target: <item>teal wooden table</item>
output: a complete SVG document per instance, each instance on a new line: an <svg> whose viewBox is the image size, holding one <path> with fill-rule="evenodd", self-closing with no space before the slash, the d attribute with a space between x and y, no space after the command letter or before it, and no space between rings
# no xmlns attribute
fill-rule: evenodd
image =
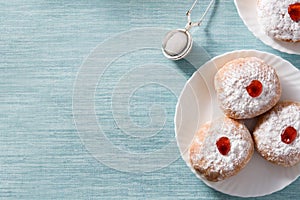
<svg viewBox="0 0 300 200"><path fill-rule="evenodd" d="M186 22L185 13L193 1L169 1L165 0L143 1L133 1L77 0L73 1L41 0L14 0L0 2L0 174L0 199L239 199L218 192L208 187L192 173L181 158L175 141L173 120L178 96L185 82L200 65L212 57L234 50L245 49L255 49L276 54L289 61L297 67L300 66L300 56L282 53L265 45L248 31L239 16L232 0L217 1L201 27L193 29L192 33L196 50L204 53L196 57L197 66L184 61L173 62L165 59L161 53L159 46L163 32L168 29L183 28ZM298 199L300 183L299 179L283 190L258 199ZM193 13L196 18L200 16L203 9L198 6Z"/></svg>

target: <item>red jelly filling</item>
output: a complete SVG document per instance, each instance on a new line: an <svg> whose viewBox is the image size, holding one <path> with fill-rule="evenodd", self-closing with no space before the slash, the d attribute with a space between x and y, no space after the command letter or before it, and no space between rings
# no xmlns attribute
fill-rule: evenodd
<svg viewBox="0 0 300 200"><path fill-rule="evenodd" d="M290 144L296 139L297 133L296 129L290 126L288 127L282 132L281 137L281 141L287 144Z"/></svg>
<svg viewBox="0 0 300 200"><path fill-rule="evenodd" d="M263 87L261 82L257 80L253 80L246 88L247 91L250 96L254 98L254 97L258 97L262 92Z"/></svg>
<svg viewBox="0 0 300 200"><path fill-rule="evenodd" d="M296 22L300 21L300 3L297 3L289 5L288 9L288 13L289 13L291 19Z"/></svg>
<svg viewBox="0 0 300 200"><path fill-rule="evenodd" d="M227 155L230 150L231 146L230 144L230 140L226 137L221 137L221 139L220 137L216 143L216 145L219 151L222 155Z"/></svg>

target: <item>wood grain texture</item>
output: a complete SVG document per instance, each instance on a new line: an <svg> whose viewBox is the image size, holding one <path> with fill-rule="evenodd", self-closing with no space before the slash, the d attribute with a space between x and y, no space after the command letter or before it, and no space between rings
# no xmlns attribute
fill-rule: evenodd
<svg viewBox="0 0 300 200"><path fill-rule="evenodd" d="M93 49L102 42L118 34L132 29L146 27L180 28L185 26L185 13L192 1L169 1L165 0L137 1L76 0L72 1L46 0L14 0L0 2L0 159L0 199L213 199L231 199L232 197L217 192L207 187L193 175L180 158L163 168L150 173L128 173L109 168L97 160L88 152L78 136L72 113L72 98L73 86L81 64ZM211 57L237 49L256 49L277 54L290 61L296 66L300 66L299 56L284 54L267 47L250 33L239 18L232 0L216 1L213 12L200 28L193 30L194 41L205 49ZM108 105L95 102L97 112L104 120L100 122L104 127L108 138L120 148L137 153L156 150L165 146L174 135L173 126L174 111L177 98L158 86L142 89L132 100L133 112L133 120L140 126L147 127L149 114L143 111L154 102L166 106L166 122L162 132L152 139L144 140L140 143L130 137L114 131L114 126ZM288 199L297 199L299 195L300 180L297 180L285 189L272 195L262 198L276 200L284 196ZM124 62L113 65L104 78L107 84L118 79L116 72L132 65L133 61L126 57ZM174 63L164 61L162 55L154 51L152 61L158 60L175 67ZM192 74L191 70L182 70L182 74L186 79ZM145 107L133 107L140 102L151 102ZM195 17L200 16L201 8L195 8ZM105 92L95 95L100 99L105 97ZM141 54L145 56L147 51ZM140 60L135 64L141 64Z"/></svg>

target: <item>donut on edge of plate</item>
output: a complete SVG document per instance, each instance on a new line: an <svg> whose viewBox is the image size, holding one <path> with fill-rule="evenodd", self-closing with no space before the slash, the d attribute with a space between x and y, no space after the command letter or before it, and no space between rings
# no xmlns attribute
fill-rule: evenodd
<svg viewBox="0 0 300 200"><path fill-rule="evenodd" d="M256 150L259 152L262 157L271 162L282 166L287 167L293 166L300 162L300 134L299 136L300 128L300 103L291 101L281 101L273 108L268 112L260 117L259 121L254 130L253 135Z"/></svg>
<svg viewBox="0 0 300 200"><path fill-rule="evenodd" d="M300 42L300 1L298 0L257 0L257 11L258 21L261 26L266 34L272 38L283 41L292 42Z"/></svg>
<svg viewBox="0 0 300 200"><path fill-rule="evenodd" d="M205 123L196 133L189 148L189 155L191 167L202 177L209 181L217 182L235 175L242 169L243 169L250 160L254 151L254 144L251 135L245 125L231 118L223 117L213 121Z"/></svg>

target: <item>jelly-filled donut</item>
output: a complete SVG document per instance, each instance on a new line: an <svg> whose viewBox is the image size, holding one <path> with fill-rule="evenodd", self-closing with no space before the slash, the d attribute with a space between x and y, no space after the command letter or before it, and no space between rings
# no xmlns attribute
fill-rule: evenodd
<svg viewBox="0 0 300 200"><path fill-rule="evenodd" d="M216 182L223 180L236 174L248 163L252 156L254 151L254 146L253 141L249 132L245 125L231 118L224 117L211 122L208 122L201 127L195 135L193 140L189 148L190 163L192 167L199 175L207 180Z"/></svg>
<svg viewBox="0 0 300 200"><path fill-rule="evenodd" d="M275 39L280 40L292 42L296 42L300 41L300 0L257 0L257 7L258 21L263 29L266 33L266 34Z"/></svg>
<svg viewBox="0 0 300 200"><path fill-rule="evenodd" d="M261 59L254 57L247 57L243 58L238 58L227 63L216 73L214 81L216 93L220 106L226 116L236 119L246 119L255 117L271 109L278 101L281 95L281 88L279 79L274 68L268 65Z"/></svg>
<svg viewBox="0 0 300 200"><path fill-rule="evenodd" d="M253 133L253 137L255 142L255 146L258 152L267 160L273 163L287 167L295 165L300 162L300 138L299 134L300 128L300 103L288 101L283 101L285 102L280 102L273 108L268 112L260 117L258 124L257 124Z"/></svg>

